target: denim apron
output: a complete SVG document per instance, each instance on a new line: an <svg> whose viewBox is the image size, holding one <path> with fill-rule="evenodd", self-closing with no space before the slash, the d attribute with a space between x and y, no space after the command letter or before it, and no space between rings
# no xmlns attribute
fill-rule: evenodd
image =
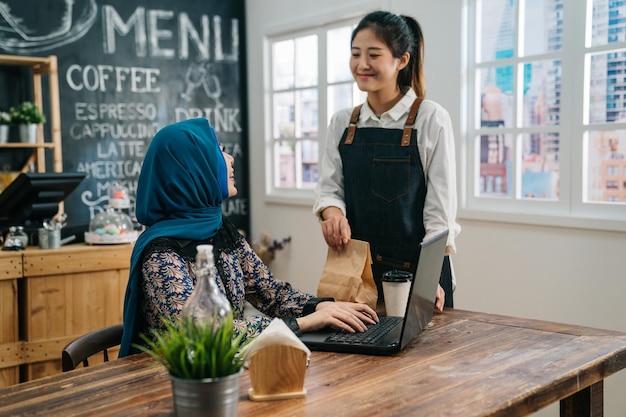
<svg viewBox="0 0 626 417"><path fill-rule="evenodd" d="M423 215L426 195L426 182L417 144L417 135L413 125L422 99L417 98L411 107L404 129L366 128L355 129L360 115L361 104L353 110L348 128L344 131L339 146L343 169L346 215L351 228L352 238L369 242L372 256L372 272L378 289L379 301L383 298L381 279L384 272L393 269L408 271L415 274L420 253L420 244L425 235ZM452 307L452 286L449 262L447 256L442 269L441 283L446 293L445 307Z"/></svg>

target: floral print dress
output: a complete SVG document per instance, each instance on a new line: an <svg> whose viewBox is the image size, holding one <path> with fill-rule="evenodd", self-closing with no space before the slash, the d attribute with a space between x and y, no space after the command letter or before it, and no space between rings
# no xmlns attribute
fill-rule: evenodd
<svg viewBox="0 0 626 417"><path fill-rule="evenodd" d="M316 297L312 295L295 289L287 282L274 279L268 268L243 238L235 249L221 252L217 261L223 273L218 273L216 281L219 289L230 301L237 333L245 332L247 338L257 336L276 317L283 318L291 329L298 330L295 318L303 315L303 311L308 302ZM185 258L172 249L162 248L148 254L143 260L141 287L143 295L140 309L146 323L143 333L148 334L151 329L163 329L162 318L173 319L179 315L187 299L192 293L196 283L195 259ZM244 316L244 310L246 301L265 315Z"/></svg>

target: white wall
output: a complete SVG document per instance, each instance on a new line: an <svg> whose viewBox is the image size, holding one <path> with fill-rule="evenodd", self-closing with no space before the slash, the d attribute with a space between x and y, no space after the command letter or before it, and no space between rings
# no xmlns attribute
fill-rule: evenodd
<svg viewBox="0 0 626 417"><path fill-rule="evenodd" d="M625 308L626 282L624 271L626 252L626 233L472 220L461 217L460 222L463 230L457 242L458 254L453 258L458 281L455 302L457 308L598 327L626 332ZM364 14L375 7L412 15L422 23L426 41L425 67L429 98L439 102L450 111L459 144L461 139L461 15L460 1L399 0L365 2L357 0L318 0L314 2L298 2L287 0L252 0L247 2L247 21L250 140L251 204L252 235L256 238L264 231L276 238L292 236L292 243L277 256L271 268L278 278L289 280L297 287L314 292L325 260L326 250L318 224L311 213L312 200L297 204L266 200L265 194L264 133L266 129L263 118L264 98L262 65L263 61L263 38L266 33L282 29L292 29L315 22L323 23L330 19ZM612 417L626 417L626 370L605 380L605 415ZM537 413L536 417L559 416L558 406L553 405Z"/></svg>

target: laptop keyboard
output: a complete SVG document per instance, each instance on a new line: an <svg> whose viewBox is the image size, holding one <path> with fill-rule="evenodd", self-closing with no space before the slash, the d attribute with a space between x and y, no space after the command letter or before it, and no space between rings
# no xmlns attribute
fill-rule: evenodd
<svg viewBox="0 0 626 417"><path fill-rule="evenodd" d="M357 344L375 344L392 329L402 322L403 317L380 317L380 320L378 324L368 326L367 330L363 332L350 333L344 330L338 331L329 336L325 341L338 343Z"/></svg>

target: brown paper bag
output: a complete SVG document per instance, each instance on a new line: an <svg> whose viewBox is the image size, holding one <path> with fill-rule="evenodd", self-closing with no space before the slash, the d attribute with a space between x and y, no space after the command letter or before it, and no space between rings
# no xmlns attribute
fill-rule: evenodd
<svg viewBox="0 0 626 417"><path fill-rule="evenodd" d="M373 278L372 269L372 261L368 242L351 239L341 252L328 248L327 260L318 286L317 297L332 297L337 301L343 301L365 303L375 310L378 297L376 285Z"/></svg>

